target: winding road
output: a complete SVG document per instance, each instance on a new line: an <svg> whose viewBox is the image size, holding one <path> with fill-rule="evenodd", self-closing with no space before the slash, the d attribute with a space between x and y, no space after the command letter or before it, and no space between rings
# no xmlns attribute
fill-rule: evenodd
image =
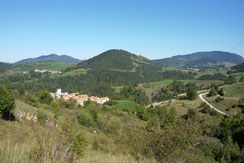
<svg viewBox="0 0 244 163"><path fill-rule="evenodd" d="M216 108L206 100L203 98L203 94L204 95L208 94L208 92L203 93L199 94L199 98L202 99L200 100L204 102L208 105L213 109L221 114L228 116L229 116L229 115L221 111Z"/></svg>
<svg viewBox="0 0 244 163"><path fill-rule="evenodd" d="M200 90L202 91L198 91L196 92L200 94L198 95L201 101L202 101L208 105L213 109L219 113L223 115L229 116L229 114L227 114L219 110L211 104L206 100L205 100L203 96L207 94L208 94L209 90ZM157 102L155 102L147 106L148 109L152 104L154 107L163 104L161 103L169 102L169 100L165 101ZM177 95L179 96L184 96L187 94L185 93L181 94ZM174 98L173 100L175 100Z"/></svg>

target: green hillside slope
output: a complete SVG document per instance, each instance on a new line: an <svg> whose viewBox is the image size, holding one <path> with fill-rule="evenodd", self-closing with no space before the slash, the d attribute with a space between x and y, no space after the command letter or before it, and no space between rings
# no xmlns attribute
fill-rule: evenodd
<svg viewBox="0 0 244 163"><path fill-rule="evenodd" d="M30 64L23 64L15 66L13 68L14 71L29 71L35 69L39 69L56 70L63 70L67 68L75 65L75 63L71 63L59 62L49 61L45 61L47 62L38 62Z"/></svg>
<svg viewBox="0 0 244 163"><path fill-rule="evenodd" d="M222 65L229 66L234 64L238 64L243 62L244 60L241 56L233 53L217 51L212 51L210 52L200 52L184 55L180 55L174 56L170 58L161 59L155 60L153 61L155 62L163 64L167 66L176 67L213 67Z"/></svg>

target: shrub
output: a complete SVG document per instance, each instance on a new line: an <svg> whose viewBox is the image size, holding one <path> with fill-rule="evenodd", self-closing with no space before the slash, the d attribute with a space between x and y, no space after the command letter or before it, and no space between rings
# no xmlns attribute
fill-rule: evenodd
<svg viewBox="0 0 244 163"><path fill-rule="evenodd" d="M21 85L19 87L18 85L18 90L19 96L20 96L24 95L25 91L24 87L25 86Z"/></svg>
<svg viewBox="0 0 244 163"><path fill-rule="evenodd" d="M0 113L4 115L8 115L10 112L11 111L15 108L15 101L13 97L10 93L5 87L1 86L0 87Z"/></svg>
<svg viewBox="0 0 244 163"><path fill-rule="evenodd" d="M189 100L193 100L196 99L197 95L196 85L193 83L189 83L185 86L187 87L186 92L187 97Z"/></svg>
<svg viewBox="0 0 244 163"><path fill-rule="evenodd" d="M72 124L70 120L65 120L60 126L59 128L53 128L48 130L43 128L41 131L39 128L35 128L35 125L33 125L33 129L34 131L35 137L32 149L28 153L32 162L68 162L67 159L71 158L72 151L75 153L79 153L84 151L80 149L84 149L82 144L84 140L78 135L76 138L74 135L74 131L72 127ZM80 139L82 142L78 142Z"/></svg>
<svg viewBox="0 0 244 163"><path fill-rule="evenodd" d="M51 103L51 107L55 109L59 109L60 107L59 102L57 100L53 100Z"/></svg>
<svg viewBox="0 0 244 163"><path fill-rule="evenodd" d="M210 106L209 106L205 104L203 106L202 112L205 113L210 113L211 109Z"/></svg>
<svg viewBox="0 0 244 163"><path fill-rule="evenodd" d="M223 99L225 98L219 97L216 99L215 98L215 102L218 103L225 100Z"/></svg>
<svg viewBox="0 0 244 163"><path fill-rule="evenodd" d="M211 88L208 95L210 97L217 95L217 92L215 88Z"/></svg>
<svg viewBox="0 0 244 163"><path fill-rule="evenodd" d="M50 105L53 99L50 94L48 90L43 90L40 94L39 99L40 97L40 102L46 104Z"/></svg>
<svg viewBox="0 0 244 163"><path fill-rule="evenodd" d="M81 111L78 117L78 122L82 125L87 126L85 127L90 127L95 125L95 121L94 123L92 115L88 112L84 110L82 111Z"/></svg>
<svg viewBox="0 0 244 163"><path fill-rule="evenodd" d="M76 105L76 100L75 100L71 98L69 99L68 100L64 102L66 108L70 109L74 109Z"/></svg>
<svg viewBox="0 0 244 163"><path fill-rule="evenodd" d="M197 110L195 109L189 109L187 114L186 117L187 119L191 118L195 118L197 115Z"/></svg>
<svg viewBox="0 0 244 163"><path fill-rule="evenodd" d="M84 155L84 152L87 146L87 142L86 139L83 134L82 135L81 133L77 135L74 139L74 141L71 147L71 149L73 153L74 154L79 157Z"/></svg>
<svg viewBox="0 0 244 163"><path fill-rule="evenodd" d="M92 116L94 121L97 122L98 118L98 111L96 109L92 109L91 111L90 109L90 112Z"/></svg>
<svg viewBox="0 0 244 163"><path fill-rule="evenodd" d="M119 103L115 100L110 100L106 102L105 101L104 105L109 105L110 106L117 105Z"/></svg>
<svg viewBox="0 0 244 163"><path fill-rule="evenodd" d="M36 107L38 106L38 101L36 97L28 94L25 96L25 102L30 105Z"/></svg>

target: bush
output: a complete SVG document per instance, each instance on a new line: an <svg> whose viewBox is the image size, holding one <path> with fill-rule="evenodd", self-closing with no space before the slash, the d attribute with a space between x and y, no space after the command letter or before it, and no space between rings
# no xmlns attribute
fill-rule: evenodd
<svg viewBox="0 0 244 163"><path fill-rule="evenodd" d="M115 100L110 100L106 102L105 101L104 105L109 105L110 106L117 105L119 103Z"/></svg>
<svg viewBox="0 0 244 163"><path fill-rule="evenodd" d="M203 113L207 113L207 114L211 112L211 110L210 106L209 106L205 104L204 103L202 111Z"/></svg>
<svg viewBox="0 0 244 163"><path fill-rule="evenodd" d="M98 111L96 109L92 109L91 111L90 109L90 112L92 116L94 121L97 122L98 118Z"/></svg>
<svg viewBox="0 0 244 163"><path fill-rule="evenodd" d="M195 118L196 117L198 112L197 111L196 109L189 109L187 114L186 117L187 119L191 118Z"/></svg>
<svg viewBox="0 0 244 163"><path fill-rule="evenodd" d="M209 92L208 97L211 97L217 95L217 92L215 88L211 88Z"/></svg>
<svg viewBox="0 0 244 163"><path fill-rule="evenodd" d="M192 100L196 99L197 98L197 94L196 85L193 83L189 83L185 86L187 87L186 91L187 99Z"/></svg>
<svg viewBox="0 0 244 163"><path fill-rule="evenodd" d="M23 85L19 85L21 86L18 86L18 90L19 96L21 96L25 94L25 90Z"/></svg>
<svg viewBox="0 0 244 163"><path fill-rule="evenodd" d="M36 97L32 95L27 94L25 97L25 102L30 105L34 107L37 107L38 105L38 101Z"/></svg>
<svg viewBox="0 0 244 163"><path fill-rule="evenodd" d="M48 90L44 90L40 93L40 97L38 98L40 98L40 102L46 104L50 105L53 99L50 94Z"/></svg>
<svg viewBox="0 0 244 163"><path fill-rule="evenodd" d="M75 100L71 98L66 101L64 101L65 107L69 109L74 109L76 105L76 100Z"/></svg>
<svg viewBox="0 0 244 163"><path fill-rule="evenodd" d="M74 139L74 141L71 147L71 149L73 153L74 154L79 157L84 155L84 152L87 146L87 142L83 134L81 134L81 133L77 135Z"/></svg>
<svg viewBox="0 0 244 163"><path fill-rule="evenodd" d="M81 112L78 117L78 122L82 125L86 126L87 127L91 127L95 126L95 121L94 123L92 115L88 112L84 110L82 111Z"/></svg>
<svg viewBox="0 0 244 163"><path fill-rule="evenodd" d="M60 107L59 102L57 100L53 100L51 103L51 107L55 109L59 109Z"/></svg>
<svg viewBox="0 0 244 163"><path fill-rule="evenodd" d="M216 99L215 98L215 102L218 103L225 100L223 99L225 98L219 97Z"/></svg>
<svg viewBox="0 0 244 163"><path fill-rule="evenodd" d="M15 101L13 97L10 93L5 87L1 86L0 87L0 113L4 115L8 115L10 112L11 111L15 108Z"/></svg>

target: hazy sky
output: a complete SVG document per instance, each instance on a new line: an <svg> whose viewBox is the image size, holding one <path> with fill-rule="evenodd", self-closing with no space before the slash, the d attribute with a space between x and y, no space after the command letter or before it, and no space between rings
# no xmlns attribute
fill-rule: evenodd
<svg viewBox="0 0 244 163"><path fill-rule="evenodd" d="M66 54L81 59L87 59L99 54L104 51L111 49L123 49L152 59L169 57L174 55L190 53L200 51L208 51L213 50L230 51L244 56L244 0L0 0L0 61L9 62L14 62L24 58L46 55L53 53L61 55Z"/></svg>

